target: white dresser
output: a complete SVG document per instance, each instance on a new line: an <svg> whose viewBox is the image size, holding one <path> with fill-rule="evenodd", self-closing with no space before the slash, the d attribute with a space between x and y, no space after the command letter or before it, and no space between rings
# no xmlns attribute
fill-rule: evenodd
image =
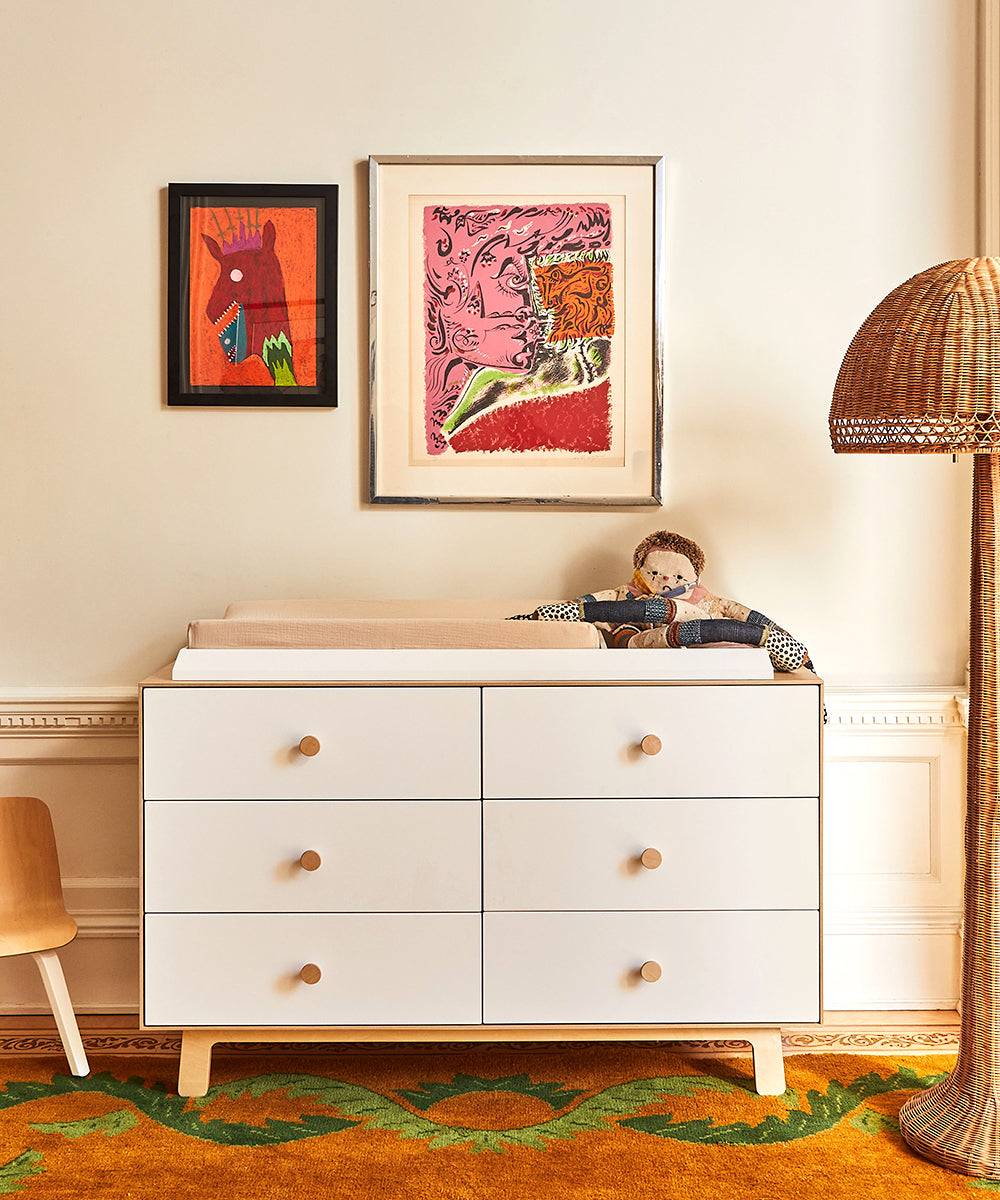
<svg viewBox="0 0 1000 1200"><path fill-rule="evenodd" d="M783 1091L780 1026L820 1021L820 789L822 684L806 671L764 682L680 682L535 678L523 651L508 651L503 669L426 683L409 677L317 682L176 682L166 670L142 684L143 876L142 1025L183 1030L179 1091L200 1096L208 1087L212 1046L219 1041L640 1039L745 1038L753 1045L758 1090ZM605 673L612 657L627 669L628 653L596 654Z"/></svg>

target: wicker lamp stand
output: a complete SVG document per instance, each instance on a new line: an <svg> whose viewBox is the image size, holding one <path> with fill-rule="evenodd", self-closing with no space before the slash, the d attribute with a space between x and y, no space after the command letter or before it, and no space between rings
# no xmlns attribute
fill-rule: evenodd
<svg viewBox="0 0 1000 1200"><path fill-rule="evenodd" d="M942 1166L973 1176L1000 1180L1000 821L998 755L998 614L996 579L998 555L997 503L1000 493L1000 258L977 258L947 262L916 275L885 298L860 329L847 352L837 380L829 419L834 451L898 453L969 452L975 454L972 535L970 666L961 1031L958 1061L952 1074L929 1090L910 1099L899 1113L902 1136L917 1153Z"/></svg>

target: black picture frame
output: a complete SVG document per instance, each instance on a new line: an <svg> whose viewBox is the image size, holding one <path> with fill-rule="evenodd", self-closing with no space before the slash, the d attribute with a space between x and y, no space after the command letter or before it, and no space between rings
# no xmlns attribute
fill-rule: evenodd
<svg viewBox="0 0 1000 1200"><path fill-rule="evenodd" d="M168 187L167 406L302 408L337 406L337 278L338 184L307 185L170 183Z"/></svg>

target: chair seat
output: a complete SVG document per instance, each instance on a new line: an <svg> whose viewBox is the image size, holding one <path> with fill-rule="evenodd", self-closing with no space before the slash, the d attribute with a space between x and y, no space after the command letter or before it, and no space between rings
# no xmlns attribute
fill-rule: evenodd
<svg viewBox="0 0 1000 1200"><path fill-rule="evenodd" d="M60 914L26 914L15 917L8 913L0 915L0 957L4 957L60 948L71 942L77 936L78 926L74 919L66 913Z"/></svg>

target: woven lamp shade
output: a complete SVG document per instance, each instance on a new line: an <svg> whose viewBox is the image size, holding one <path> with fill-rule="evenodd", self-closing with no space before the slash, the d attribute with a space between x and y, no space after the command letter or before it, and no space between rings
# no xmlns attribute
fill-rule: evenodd
<svg viewBox="0 0 1000 1200"><path fill-rule="evenodd" d="M983 257L946 262L917 274L888 295L869 316L848 348L836 383L829 421L833 449L838 452L932 453L990 451L1000 444L1000 259Z"/></svg>

